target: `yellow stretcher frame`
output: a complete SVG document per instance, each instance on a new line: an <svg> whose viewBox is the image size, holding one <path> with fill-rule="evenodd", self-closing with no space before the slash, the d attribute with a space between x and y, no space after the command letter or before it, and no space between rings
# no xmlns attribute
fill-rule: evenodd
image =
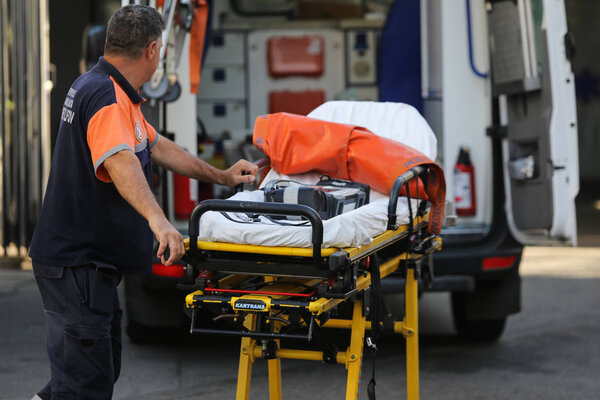
<svg viewBox="0 0 600 400"><path fill-rule="evenodd" d="M418 282L417 277L419 262L424 255L405 252L379 265L381 279L397 271L402 263L406 265L405 301L405 319L394 323L394 332L402 334L406 341L407 400L419 400L418 305ZM351 335L350 346L344 351L336 353L336 363L344 364L347 370L346 400L356 399L359 390L365 334L365 330L371 328L371 324L363 313L363 302L357 299L353 305L353 315L351 320L329 319L321 327L350 329ZM270 400L282 399L281 376L281 359L294 359L324 361L324 352L320 351L289 349L281 348L278 339L274 358L268 360ZM256 359L263 357L263 348L256 338L243 337L241 341L236 400L249 400L252 366ZM375 239L371 245L361 248L353 248L343 249L355 259L371 254L375 251L406 236L408 226L402 226L395 231L387 231ZM253 252L264 247L225 243L215 243L198 241L198 248L206 250L232 251L246 253L250 248ZM309 303L308 310L314 315L320 315L336 307L346 299L329 299L321 297ZM267 312L273 312L268 308L273 299L282 299L286 296L260 295L259 293L232 297L228 302L235 311L235 302L241 299L261 300L265 303ZM307 249L265 247L265 254L290 255L297 255L296 250L311 250ZM198 306L198 298L205 295L200 289L186 296L186 307L193 308ZM257 313L248 313L242 323L250 332L256 328ZM371 285L371 274L357 278L356 286L359 293ZM441 239L436 237L431 242L431 251L438 251L441 247ZM269 291L287 290L291 292L290 288L279 288L275 285L269 287ZM423 226L426 218L419 218L414 221L416 226ZM282 327L280 322L275 321L273 328L276 332ZM330 254L340 249L325 249L322 255ZM312 256L312 252L305 252L304 257ZM310 280L298 279L303 283L311 283Z"/></svg>
<svg viewBox="0 0 600 400"><path fill-rule="evenodd" d="M188 264L208 265L212 262L225 269L207 268L211 270L221 270L231 274L218 281L217 289L209 290L222 295L206 294L207 289L194 291L186 296L186 307L192 310L191 333L195 333L194 314L203 303L216 303L233 311L232 318L246 330L236 333L241 339L236 400L247 400L249 396L253 362L259 358L268 358L269 391L271 400L282 399L281 360L285 358L334 362L345 365L347 371L346 400L356 399L358 395L366 329L371 329L371 324L366 318L362 295L372 284L371 273L363 269L364 275L354 277L354 288L341 296L313 291L310 300L299 302L290 298L320 282L326 260L334 260L328 267L336 273L336 255L349 265L356 265L389 246L395 245L400 254L384 260L379 267L379 278L383 279L402 268L405 279L405 318L392 324L394 332L402 334L406 340L407 400L419 400L418 305L418 282L423 258L441 249L441 239L436 235L423 235L429 215L413 216L409 201L410 224L401 226L396 225L396 201L401 186L426 170L416 166L395 181L388 210L388 230L376 237L370 245L359 248L322 248L322 222L314 211L305 206L295 206L297 210L290 211L288 205L274 206L281 215L301 215L310 221L313 233L313 249L285 247L274 247L198 241L200 215L206 211L273 212L273 206L264 206L259 203L238 202L227 205L222 201L212 200L201 203L192 214L189 227L190 237L185 243ZM309 323L304 319L309 329L308 340L315 323L318 328L342 328L351 330L350 346L345 350L333 354L320 351L281 348L280 341L286 334L280 334L282 327L291 321L285 314L274 312L301 308L311 314ZM245 273L264 276L264 281L272 284L267 289L263 288L248 294L239 289L235 295L226 295L227 290L248 277ZM353 302L352 320L324 319L322 325L317 318L349 299ZM293 271L285 268L297 266L291 259L312 265L321 271L315 275L302 276L307 270ZM238 254L233 260L210 260L212 254ZM278 276L291 277L294 285L277 283ZM244 257L265 256L264 261L257 261L245 263ZM269 325L270 333L258 330L259 320ZM236 259L244 265L239 269L227 270ZM283 260L280 269L271 268L279 260ZM205 328L198 331L209 333ZM257 339L264 340L261 345Z"/></svg>

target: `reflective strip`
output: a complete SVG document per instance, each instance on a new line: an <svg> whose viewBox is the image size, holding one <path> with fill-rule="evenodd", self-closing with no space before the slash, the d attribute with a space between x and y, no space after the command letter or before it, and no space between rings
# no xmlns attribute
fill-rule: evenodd
<svg viewBox="0 0 600 400"><path fill-rule="evenodd" d="M106 152L98 159L94 165L94 170L97 176L97 169L102 165L105 160L117 153L121 151L126 150L133 151L133 149L128 145L123 143L112 148Z"/></svg>
<svg viewBox="0 0 600 400"><path fill-rule="evenodd" d="M138 144L135 145L135 153L137 153L143 150L147 147L148 147L148 141L147 139L142 142Z"/></svg>
<svg viewBox="0 0 600 400"><path fill-rule="evenodd" d="M151 149L158 143L160 136L158 133L155 133L155 137L153 141L149 144L149 148Z"/></svg>
<svg viewBox="0 0 600 400"><path fill-rule="evenodd" d="M509 268L513 266L516 259L516 255L511 255L512 256L488 257L483 259L482 265L482 269L486 271L493 270Z"/></svg>
<svg viewBox="0 0 600 400"><path fill-rule="evenodd" d="M153 274L160 276L176 278L181 278L185 276L185 271L183 265L175 264L170 266L166 266L162 264L157 263L153 263L152 268Z"/></svg>

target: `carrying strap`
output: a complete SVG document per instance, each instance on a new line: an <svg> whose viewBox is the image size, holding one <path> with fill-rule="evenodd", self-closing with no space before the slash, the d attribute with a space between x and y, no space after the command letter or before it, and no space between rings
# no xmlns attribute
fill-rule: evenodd
<svg viewBox="0 0 600 400"><path fill-rule="evenodd" d="M274 223L284 226L305 226L309 224L309 220L305 220L301 222L296 223L288 222L284 222L283 220L279 220L275 219L268 215L265 215L265 218Z"/></svg>
<svg viewBox="0 0 600 400"><path fill-rule="evenodd" d="M260 223L260 220L252 214L248 215L248 218L253 220L243 220L235 219L225 212L220 212L224 217L231 221L236 223L251 224ZM304 226L308 225L310 221L306 220L298 223L294 223L286 222L279 220L275 219L268 215L264 215L265 218L274 223L279 225L286 226Z"/></svg>
<svg viewBox="0 0 600 400"><path fill-rule="evenodd" d="M381 299L381 281L379 261L377 254L370 256L370 262L369 269L371 277L371 336L366 338L367 346L370 348L372 356L372 376L367 388L367 392L369 400L376 400L375 387L376 383L375 378L375 364L377 349L376 342L383 331L383 329L380 312Z"/></svg>
<svg viewBox="0 0 600 400"><path fill-rule="evenodd" d="M253 224L257 222L255 219L249 216L248 217L252 219L253 219L253 221L245 220L241 220L232 218L228 213L224 212L220 212L224 217L231 221L236 223Z"/></svg>

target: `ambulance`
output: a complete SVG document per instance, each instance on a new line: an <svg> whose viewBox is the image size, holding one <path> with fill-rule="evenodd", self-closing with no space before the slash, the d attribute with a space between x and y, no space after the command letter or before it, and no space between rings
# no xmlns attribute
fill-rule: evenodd
<svg viewBox="0 0 600 400"><path fill-rule="evenodd" d="M525 245L572 246L577 244L574 200L579 190L575 85L571 64L576 49L567 27L564 0L340 0L323 2L312 0L208 0L200 86L197 94L190 93L190 36L193 8L204 1L136 1L159 7L170 21L160 75L144 87L146 118L164 135L221 168L242 157L254 160L261 156L248 140L257 116L282 111L306 115L325 102L338 100L406 103L421 114L437 136L437 162L444 168L447 188L446 225L443 229L443 250L432 259L430 279L424 279L421 292L447 292L458 336L476 340L496 340L501 336L508 317L521 310L520 260ZM61 119L60 110L69 84L76 78L81 37L72 36L75 25L56 22L65 17L84 28L86 18L107 19L114 9L131 1L101 0L48 8L48 2L8 0L2 3L0 58L0 136L3 148L0 219L1 255L25 255L41 202L51 159L52 118ZM185 278L185 265L165 267L156 262L151 276L125 278L126 327L132 339L143 339L169 328L190 324L182 311L184 294L174 287ZM189 212L203 198L228 197L231 189L199 183L156 169L155 192L170 219L186 235ZM101 29L89 28L83 41L91 55ZM48 41L62 44L52 50L52 58L58 60L73 56L76 60L51 65ZM395 294L403 284L388 277L383 290ZM98 60L96 54L82 62Z"/></svg>
<svg viewBox="0 0 600 400"><path fill-rule="evenodd" d="M493 341L501 336L508 317L521 310L521 280L518 268L525 245L573 246L577 243L574 200L579 190L575 88L571 62L575 48L567 27L563 0L516 0L476 1L466 0L380 1L295 1L211 1L201 83L197 96L188 93L186 62L179 63L178 83L183 89L175 101L156 99L162 110L147 110L155 123L190 151L202 148L200 156L219 166L243 157L260 157L248 142L257 116L281 111L306 114L328 100L398 102L410 105L423 115L438 139L437 161L445 171L447 190L446 225L443 230L443 249L431 262L431 281L421 285L422 292L448 292L456 333L465 339ZM126 277L128 331L132 338L146 337L149 329L186 323L184 316L171 311L181 309L181 296L172 291L174 284L184 278L184 265L176 272L156 264L154 277ZM196 201L205 197L227 197L227 188L201 186L167 174L159 190L171 217L185 233L186 217ZM383 290L394 293L403 283L387 278ZM190 135L189 127L198 124L200 135Z"/></svg>

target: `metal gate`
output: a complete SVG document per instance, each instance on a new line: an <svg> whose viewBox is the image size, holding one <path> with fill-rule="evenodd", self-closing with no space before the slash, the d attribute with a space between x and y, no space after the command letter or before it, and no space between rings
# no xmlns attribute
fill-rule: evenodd
<svg viewBox="0 0 600 400"><path fill-rule="evenodd" d="M48 21L47 0L0 0L0 256L13 255L25 255L39 214L50 163L49 93L53 86L49 78Z"/></svg>

